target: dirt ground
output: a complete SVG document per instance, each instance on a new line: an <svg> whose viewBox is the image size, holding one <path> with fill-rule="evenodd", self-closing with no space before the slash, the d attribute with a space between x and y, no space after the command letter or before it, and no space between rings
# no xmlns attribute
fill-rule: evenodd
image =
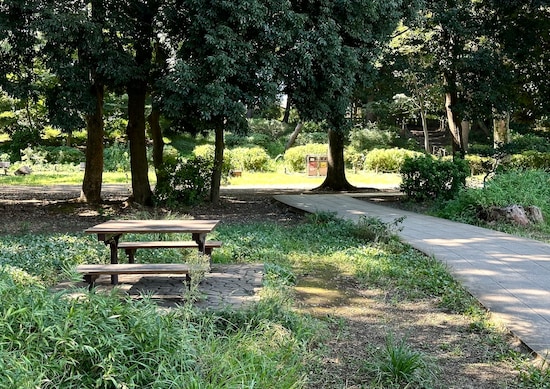
<svg viewBox="0 0 550 389"><path fill-rule="evenodd" d="M437 378L431 387L464 389L471 388L518 388L517 371L513 365L501 357L511 350L527 352L518 340L502 332L508 341L507 345L495 340L495 336L479 329L463 316L445 312L438 308L436 300L409 302L395 301L391 292L361 287L350 275L319 271L318 274L298 274L297 297L297 309L328 321L332 335L325 345L325 357L320 365L311 364L310 388L370 388L365 361L372 360L374 355L384 348L387 336L391 334L396 339L404 339L411 348L422 353L430 362L432 372ZM33 189L21 190L0 186L0 233L41 232L79 232L110 217L124 215L137 209L125 202L127 195L124 191L114 191L104 195L105 203L100 206L91 207L76 200L79 190L74 187L63 187L56 190ZM256 190L223 190L220 205L204 205L185 210L191 216L220 219L224 223L255 221L272 221L278 223L298 223L304 216L274 201L273 194L290 191Z"/></svg>

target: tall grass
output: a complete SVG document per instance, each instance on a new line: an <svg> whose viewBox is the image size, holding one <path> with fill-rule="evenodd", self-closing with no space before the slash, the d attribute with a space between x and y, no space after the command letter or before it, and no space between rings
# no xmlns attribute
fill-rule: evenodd
<svg viewBox="0 0 550 389"><path fill-rule="evenodd" d="M503 207L515 204L523 206L536 206L540 208L547 221L550 216L550 173L542 170L518 170L498 174L482 188L469 188L462 191L456 199L441 203L435 206L432 213L437 216L476 225L485 225L478 217L478 211L492 206ZM504 231L524 235L530 235L537 239L549 241L550 231L550 225L546 222L533 225L529 228L515 228L513 224L497 223L493 224L489 227Z"/></svg>
<svg viewBox="0 0 550 389"><path fill-rule="evenodd" d="M51 292L48 286L55 282L60 271L81 262L105 260L109 251L99 242L93 242L82 234L64 235L0 237L0 388L300 388L308 386L308 375L323 349L317 346L330 337L325 323L294 310L293 289L297 273L325 267L335 271L353 275L363 286L392 289L402 299L432 298L436 295L442 301L449 300L447 307L464 312L474 303L438 262L422 255L394 239L379 239L386 230L370 221L359 226L325 215L289 225L266 223L221 224L215 231L214 238L224 241L224 246L213 253L213 262L235 263L264 262L264 285L259 302L242 310L202 311L189 304L167 311L161 310L147 298L137 301L123 298L118 294L89 293L80 289L80 298L72 298L65 292ZM414 373L414 382L422 382L422 373ZM368 233L360 229L374 229Z"/></svg>

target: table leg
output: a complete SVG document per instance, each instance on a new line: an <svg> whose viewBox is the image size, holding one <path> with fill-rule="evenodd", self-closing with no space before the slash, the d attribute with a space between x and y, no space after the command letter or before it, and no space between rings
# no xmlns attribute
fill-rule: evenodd
<svg viewBox="0 0 550 389"><path fill-rule="evenodd" d="M120 235L116 235L112 237L105 243L108 243L110 247L110 256L111 264L117 264L118 262L118 243ZM111 284L115 285L118 284L118 275L111 275Z"/></svg>
<svg viewBox="0 0 550 389"><path fill-rule="evenodd" d="M198 249L201 253L205 254L205 246L207 233L194 233L192 234L192 238L198 245Z"/></svg>

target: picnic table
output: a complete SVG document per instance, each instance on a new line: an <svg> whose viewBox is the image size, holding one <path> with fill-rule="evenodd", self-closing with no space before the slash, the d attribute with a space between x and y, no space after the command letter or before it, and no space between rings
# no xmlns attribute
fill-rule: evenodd
<svg viewBox="0 0 550 389"><path fill-rule="evenodd" d="M92 286L95 279L101 274L111 274L111 284L118 284L118 274L185 273L189 282L189 275L190 269L186 264L134 264L134 256L135 250L143 248L196 248L201 253L210 255L212 248L221 246L221 242L207 241L206 237L216 226L220 220L197 220L181 219L179 220L111 220L86 229L84 233L96 234L99 240L110 247L110 265L81 265L77 267L77 271L83 273L86 280ZM149 241L139 242L121 241L122 235L131 234L165 234L182 233L191 234L191 241L169 241L163 240L155 242ZM128 256L128 264L119 264L118 249L125 249Z"/></svg>

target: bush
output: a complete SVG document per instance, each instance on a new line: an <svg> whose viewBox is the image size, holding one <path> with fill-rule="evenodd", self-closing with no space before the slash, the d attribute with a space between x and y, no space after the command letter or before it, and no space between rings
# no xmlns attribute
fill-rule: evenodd
<svg viewBox="0 0 550 389"><path fill-rule="evenodd" d="M58 164L77 164L85 161L85 157L84 153L80 150L72 147L64 146L50 146L41 148L46 152L46 159L49 163Z"/></svg>
<svg viewBox="0 0 550 389"><path fill-rule="evenodd" d="M442 205L437 212L437 216L453 220L457 220L473 224L477 223L477 212L481 209L485 209L493 206L504 207L514 203L524 206L536 206L540 208L545 216L550 214L550 173L540 170L517 170L498 174L488 181L484 188L470 188L460 192L458 197Z"/></svg>
<svg viewBox="0 0 550 389"><path fill-rule="evenodd" d="M305 171L306 167L306 155L326 155L328 151L328 146L325 144L321 144L315 143L302 146L296 146L289 149L285 152L284 157L286 167L291 171L296 172L301 172Z"/></svg>
<svg viewBox="0 0 550 389"><path fill-rule="evenodd" d="M251 171L267 171L271 168L269 166L270 158L266 151L260 147L240 147L231 150L230 154L231 164L235 169Z"/></svg>
<svg viewBox="0 0 550 389"><path fill-rule="evenodd" d="M469 174L469 170L468 163L464 160L454 160L436 159L430 155L417 156L416 158L406 158L400 171L402 179L401 189L411 200L420 202L428 200L441 199L448 200L456 197L461 189L465 187L465 181Z"/></svg>
<svg viewBox="0 0 550 389"><path fill-rule="evenodd" d="M470 174L473 175L485 174L491 170L494 164L494 159L490 157L475 155L470 154L466 155L466 159L469 165L470 169Z"/></svg>
<svg viewBox="0 0 550 389"><path fill-rule="evenodd" d="M550 169L550 153L546 153L530 150L528 150L520 154L516 154L512 155L509 161L505 163L505 166L514 169Z"/></svg>
<svg viewBox="0 0 550 389"><path fill-rule="evenodd" d="M386 131L379 129L375 123L369 123L366 127L354 128L350 133L350 144L354 149L366 151L378 148L388 148L394 145L395 133L386 130Z"/></svg>
<svg viewBox="0 0 550 389"><path fill-rule="evenodd" d="M421 155L421 153L403 149L394 148L392 149L373 149L366 155L364 163L364 168L378 172L398 172L401 168L406 158L409 158Z"/></svg>
<svg viewBox="0 0 550 389"><path fill-rule="evenodd" d="M205 144L197 146L193 149L193 155L204 160L209 162L214 167L214 162L215 146L211 144ZM226 149L224 152L224 158L222 168L222 179L227 178L230 171L236 169L235 164L233 161L233 153L229 150Z"/></svg>
<svg viewBox="0 0 550 389"><path fill-rule="evenodd" d="M212 161L206 159L201 157L197 157L187 160L180 160L175 164L164 164L157 174L158 180L154 192L155 203L173 207L181 205L191 205L199 203L207 198L210 192L213 166Z"/></svg>
<svg viewBox="0 0 550 389"><path fill-rule="evenodd" d="M130 164L129 151L127 145L120 143L116 143L111 146L104 149L104 170L110 172L125 172L130 171Z"/></svg>

